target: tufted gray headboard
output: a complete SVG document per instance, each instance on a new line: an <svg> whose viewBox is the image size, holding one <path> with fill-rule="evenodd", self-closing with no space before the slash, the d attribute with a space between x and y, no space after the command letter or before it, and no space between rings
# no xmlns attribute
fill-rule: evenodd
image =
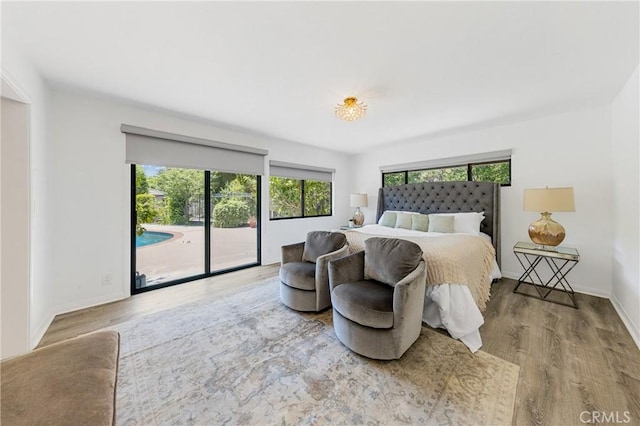
<svg viewBox="0 0 640 426"><path fill-rule="evenodd" d="M462 181L460 182L430 182L384 187L379 189L376 221L378 221L383 212L387 210L409 211L423 213L485 212L485 219L481 224L481 232L491 236L493 245L496 251L496 259L500 266L500 218L499 211L500 203L499 199L500 189L499 184L491 182L476 182Z"/></svg>

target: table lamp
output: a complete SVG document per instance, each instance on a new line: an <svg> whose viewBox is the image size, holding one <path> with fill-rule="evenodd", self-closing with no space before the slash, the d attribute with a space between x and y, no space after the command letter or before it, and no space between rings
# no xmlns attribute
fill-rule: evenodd
<svg viewBox="0 0 640 426"><path fill-rule="evenodd" d="M360 209L360 207L368 207L368 198L367 194L355 193L350 195L350 207L356 207L356 211L354 213L353 217L353 221L356 226L362 226L364 222L364 215Z"/></svg>
<svg viewBox="0 0 640 426"><path fill-rule="evenodd" d="M557 246L565 239L565 231L563 226L551 218L551 212L575 212L575 207L573 187L551 188L546 187L538 189L524 189L524 210L539 212L542 216L530 225L528 229L529 236L534 243L544 246Z"/></svg>

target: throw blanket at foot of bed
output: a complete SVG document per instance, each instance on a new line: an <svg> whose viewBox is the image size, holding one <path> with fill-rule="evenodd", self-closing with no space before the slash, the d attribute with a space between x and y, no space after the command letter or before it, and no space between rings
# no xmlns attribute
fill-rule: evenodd
<svg viewBox="0 0 640 426"><path fill-rule="evenodd" d="M490 275L492 267L492 261L495 257L495 250L489 242L479 236L455 234L424 237L418 237L402 236L397 238L414 242L420 246L423 251L423 256L426 262L427 271L426 286L441 284L457 284L466 285L481 312L485 311L490 292ZM356 231L345 231L349 245L349 251L353 253L364 250L364 240L373 237L382 237L389 238L389 235L378 235L368 234Z"/></svg>

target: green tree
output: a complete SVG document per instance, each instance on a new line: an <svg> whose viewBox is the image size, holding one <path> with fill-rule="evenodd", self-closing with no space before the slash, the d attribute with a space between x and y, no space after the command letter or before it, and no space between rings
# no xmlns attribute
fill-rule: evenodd
<svg viewBox="0 0 640 426"><path fill-rule="evenodd" d="M331 213L331 183L329 182L310 180L304 180L304 212L302 211L303 191L302 193L303 181L298 179L275 177L271 177L269 189L270 195L270 207L272 218L298 217L309 216L327 215Z"/></svg>
<svg viewBox="0 0 640 426"><path fill-rule="evenodd" d="M158 212L155 207L155 197L151 194L136 194L136 235L142 235L146 230L141 224L148 224L153 222L158 214Z"/></svg>
<svg viewBox="0 0 640 426"><path fill-rule="evenodd" d="M255 217L257 208L257 181L255 176L243 174L235 174L233 179L227 182L225 186L220 192L223 196L223 198L235 198L244 202L249 210L249 215Z"/></svg>
<svg viewBox="0 0 640 426"><path fill-rule="evenodd" d="M212 171L210 174L210 184L212 193L221 193L226 186L238 176L243 176L238 174L220 172L216 171Z"/></svg>
<svg viewBox="0 0 640 426"><path fill-rule="evenodd" d="M405 184L405 176L404 172L399 172L395 173L386 173L382 176L384 176L384 185L382 185L386 187L389 186L395 186Z"/></svg>
<svg viewBox="0 0 640 426"><path fill-rule="evenodd" d="M168 205L170 221L173 224L188 224L190 219L189 210L191 204L203 198L204 194L204 172L200 170L171 168L167 168L162 170L152 179L153 187L164 192L168 198Z"/></svg>
<svg viewBox="0 0 640 426"><path fill-rule="evenodd" d="M136 172L136 194L143 194L148 193L149 186L148 181L146 175L142 166L136 164L135 168Z"/></svg>
<svg viewBox="0 0 640 426"><path fill-rule="evenodd" d="M270 177L269 193L270 195L270 209L273 218L292 217L302 217L302 208L301 204L302 190L301 181L296 179L275 177Z"/></svg>
<svg viewBox="0 0 640 426"><path fill-rule="evenodd" d="M171 219L170 210L171 200L169 196L165 196L160 203L156 202L156 208L158 213L156 217L155 222L165 225L171 225Z"/></svg>
<svg viewBox="0 0 640 426"><path fill-rule="evenodd" d="M461 167L455 167L435 169L412 171L408 172L408 183L434 182L451 181L467 181L467 169L466 165Z"/></svg>
<svg viewBox="0 0 640 426"><path fill-rule="evenodd" d="M510 184L510 166L508 161L486 164L472 165L472 181L487 181L496 182L502 184Z"/></svg>
<svg viewBox="0 0 640 426"><path fill-rule="evenodd" d="M331 211L331 184L328 182L308 180L304 180L304 202L305 216L329 215Z"/></svg>
<svg viewBox="0 0 640 426"><path fill-rule="evenodd" d="M149 186L143 167L139 165L135 165L136 179L136 235L142 235L146 229L141 225L144 223L153 223L158 213L158 212L155 208L155 197L148 193Z"/></svg>
<svg viewBox="0 0 640 426"><path fill-rule="evenodd" d="M405 183L440 182L441 181L467 181L469 177L467 164L462 166L451 167L423 170L413 170L407 172L408 182L405 182L404 172L383 173L384 186L392 186L401 185ZM498 161L500 162L481 164L471 164L471 181L487 181L499 183L503 185L510 184L510 161Z"/></svg>

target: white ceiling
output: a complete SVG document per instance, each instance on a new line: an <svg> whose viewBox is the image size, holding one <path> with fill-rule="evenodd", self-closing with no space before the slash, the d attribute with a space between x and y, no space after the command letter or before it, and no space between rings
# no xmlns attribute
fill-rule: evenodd
<svg viewBox="0 0 640 426"><path fill-rule="evenodd" d="M2 44L9 43L24 53L51 84L100 93L289 140L347 152L359 152L374 145L461 128L518 120L546 113L610 102L638 63L638 3L518 2L452 2L248 3L196 2L86 3L2 3ZM334 104L353 94L369 105L365 119L350 123L338 121L333 115Z"/></svg>

